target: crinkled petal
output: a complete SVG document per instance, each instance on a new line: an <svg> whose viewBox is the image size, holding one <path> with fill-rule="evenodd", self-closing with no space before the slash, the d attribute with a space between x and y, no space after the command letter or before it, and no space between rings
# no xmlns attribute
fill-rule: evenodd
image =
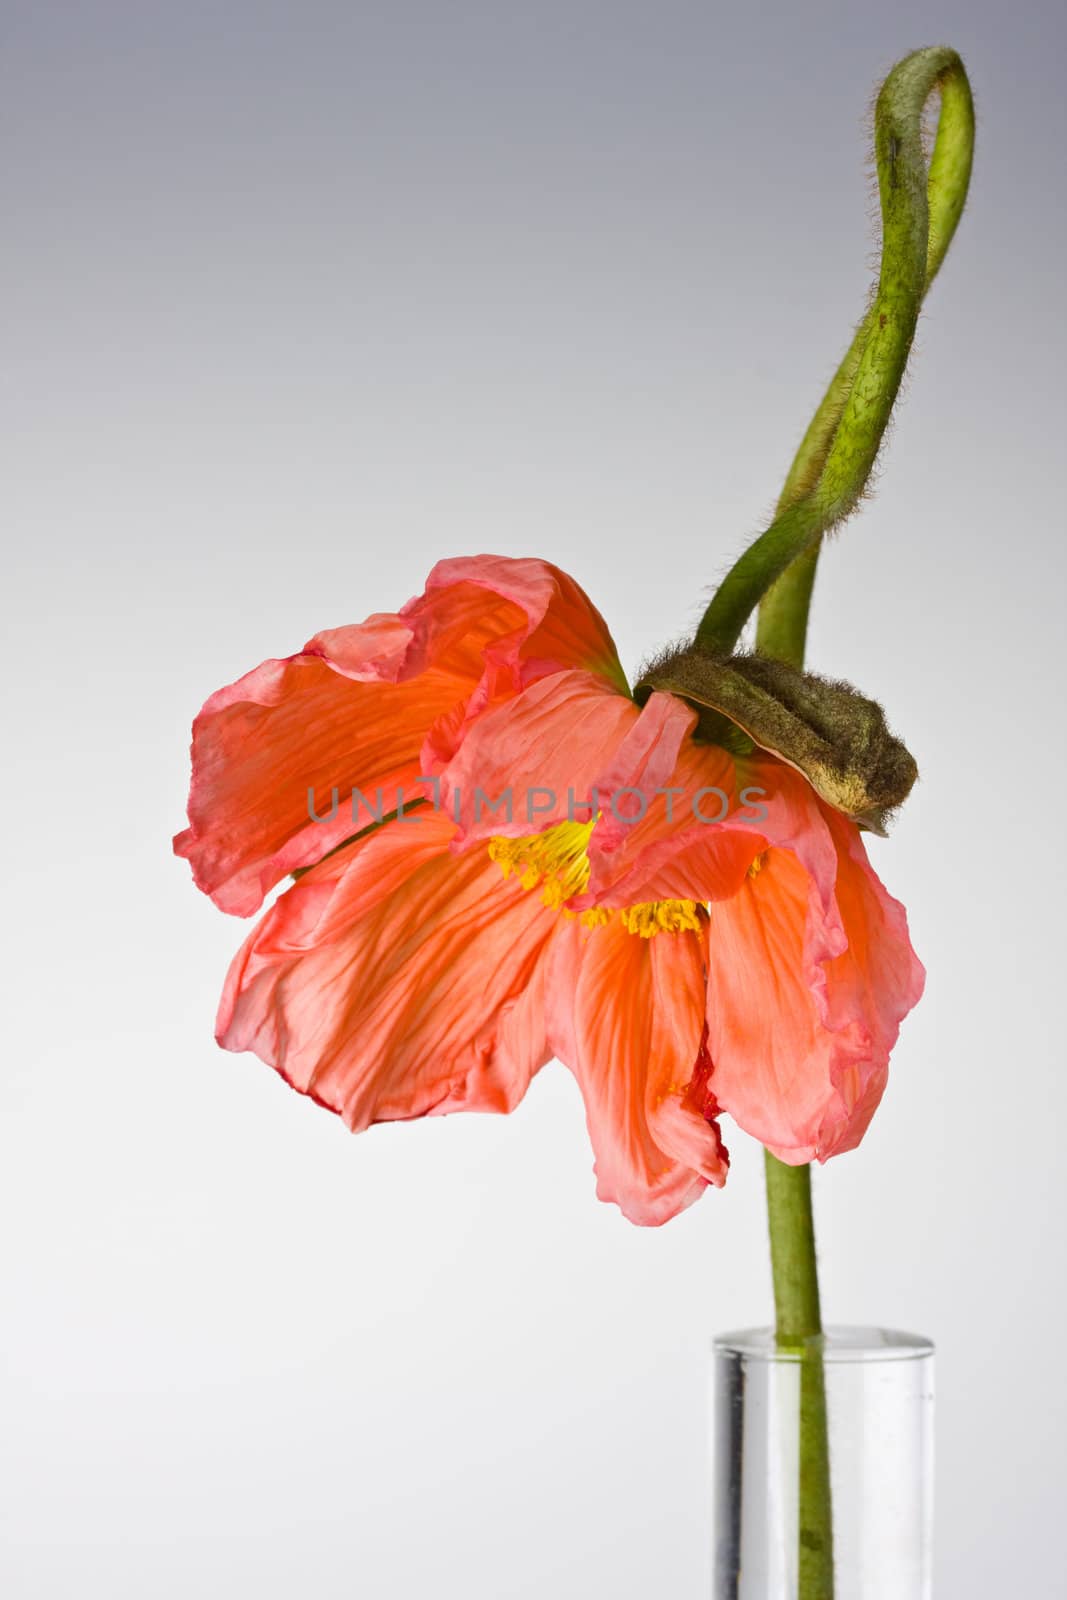
<svg viewBox="0 0 1067 1600"><path fill-rule="evenodd" d="M621 807L602 816L589 844L590 876L587 895L575 905L616 906L661 899L689 899L699 902L728 899L738 891L751 865L771 844L790 850L802 859L814 881L825 886L828 909L835 863L832 842L817 812L814 793L804 779L774 757L735 758L721 747L698 743L688 736L695 715L685 703L668 694L653 694L644 711L646 716L662 702L663 748L675 752L668 774L657 773L658 789L641 815L620 824Z"/></svg>
<svg viewBox="0 0 1067 1600"><path fill-rule="evenodd" d="M554 915L504 876L484 852L456 856L447 849L454 829L444 818L427 814L416 820L394 821L336 853L281 896L240 950L227 981L217 1024L218 1041L230 1051L252 1050L296 1087L340 1114L353 1131L377 1122L459 1110L510 1112L548 1056L543 1019L543 954Z"/></svg>
<svg viewBox="0 0 1067 1600"><path fill-rule="evenodd" d="M441 804L460 825L460 840L469 841L499 835L514 837L537 832L562 821L588 818L594 780L641 717L637 707L602 678L585 671L563 671L534 683L518 696L486 713L468 732L458 752L441 774Z"/></svg>
<svg viewBox="0 0 1067 1600"><path fill-rule="evenodd" d="M740 1126L792 1165L852 1148L862 1136L884 1088L889 1055L901 1021L922 993L922 970L910 946L902 908L886 894L871 868L855 825L819 805L821 825L834 850L831 882L816 881L796 851L772 847L732 899L711 905L708 946L708 1043L714 1067L711 1083L719 1104Z"/></svg>
<svg viewBox="0 0 1067 1600"><path fill-rule="evenodd" d="M573 1071L583 1095L594 1154L598 1197L617 1204L629 1221L658 1226L694 1201L709 1183L723 1184L728 1162L715 1125L694 1108L688 1092L699 1056L704 1019L704 983L701 938L694 934L661 934L647 941L625 931L618 922L587 930L576 920L561 921L551 946L547 983L549 1041L558 1057Z"/></svg>
<svg viewBox="0 0 1067 1600"><path fill-rule="evenodd" d="M454 754L473 718L540 677L576 665L618 681L622 672L605 623L573 580L545 562L486 556L438 563L424 591L397 615L377 615L365 623L321 632L296 656L267 662L210 698L194 723L188 829L175 839L175 852L190 859L196 882L226 911L249 916L282 876L312 863L397 803L397 789L414 794L418 777L433 774Z"/></svg>
<svg viewBox="0 0 1067 1600"><path fill-rule="evenodd" d="M435 566L427 581L427 594L467 583L510 601L523 611L529 621L510 661L523 684L566 667L576 667L607 678L622 693L630 692L609 627L581 587L561 569L540 559L484 556L445 559ZM498 658L505 659L507 651L497 650Z"/></svg>

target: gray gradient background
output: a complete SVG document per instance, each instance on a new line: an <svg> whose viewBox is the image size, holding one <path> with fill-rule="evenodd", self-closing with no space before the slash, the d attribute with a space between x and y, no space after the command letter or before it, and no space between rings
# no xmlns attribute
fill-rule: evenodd
<svg viewBox="0 0 1067 1600"><path fill-rule="evenodd" d="M941 1597L1062 1594L1063 799L1061 442L1062 438L1062 11L1050 3L887 6L658 4L36 5L3 8L4 519L11 539L4 931L10 943L4 1037L1 1585L11 1600L63 1597L578 1597L706 1595L706 1346L714 1329L767 1320L769 1296L758 1149L731 1127L732 1182L662 1231L638 1232L595 1200L578 1094L563 1069L547 1068L517 1115L376 1129L358 1141L253 1060L220 1055L211 1040L216 991L243 930L195 893L168 840L182 821L189 719L208 691L319 629L402 603L441 554L491 550L556 559L589 587L630 664L697 617L700 596L765 518L797 438L862 306L873 247L863 121L874 82L909 47L945 39L965 53L979 101L979 152L970 208L929 307L877 494L823 563L810 660L882 697L919 758L924 780L875 864L908 906L930 985L898 1048L888 1096L863 1148L817 1175L825 1300L832 1318L912 1327L938 1340L938 1584Z"/></svg>

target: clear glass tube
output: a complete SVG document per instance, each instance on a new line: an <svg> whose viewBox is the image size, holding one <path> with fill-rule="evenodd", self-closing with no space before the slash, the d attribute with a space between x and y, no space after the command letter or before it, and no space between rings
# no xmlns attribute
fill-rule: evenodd
<svg viewBox="0 0 1067 1600"><path fill-rule="evenodd" d="M931 1596L934 1346L919 1336L869 1328L834 1327L802 1349L777 1349L773 1330L761 1329L719 1336L714 1342L713 1391L715 1418L713 1600L810 1600L924 1600ZM828 1443L833 1586L810 1578L810 1553L802 1563L800 1493L802 1397L810 1428L813 1367L817 1393L825 1393L826 1439Z"/></svg>

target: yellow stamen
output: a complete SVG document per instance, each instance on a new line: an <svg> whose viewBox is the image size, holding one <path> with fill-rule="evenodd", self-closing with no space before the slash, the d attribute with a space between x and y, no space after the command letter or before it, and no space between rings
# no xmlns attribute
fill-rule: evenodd
<svg viewBox="0 0 1067 1600"><path fill-rule="evenodd" d="M612 920L616 912L604 907L592 907L580 913L580 920L583 925L590 928L608 925ZM575 914L565 910L564 915L571 916Z"/></svg>
<svg viewBox="0 0 1067 1600"><path fill-rule="evenodd" d="M547 829L542 834L511 839L500 836L492 838L489 845L489 856L500 865L506 877L516 872L523 888L529 890L541 884L543 904L557 910L569 899L585 890L590 874L587 847L594 824L592 820L586 823L564 822Z"/></svg>
<svg viewBox="0 0 1067 1600"><path fill-rule="evenodd" d="M688 900L668 900L633 905L620 911L621 919L628 932L647 939L660 932L699 931L700 923L698 919L696 902Z"/></svg>
<svg viewBox="0 0 1067 1600"><path fill-rule="evenodd" d="M561 910L566 917L575 915L565 903L586 891L590 874L587 848L596 819L583 823L568 821L549 827L541 834L516 838L493 836L488 846L490 858L499 864L505 876L516 875L523 890L530 890L540 886L542 902L550 909ZM698 903L690 900L667 900L637 904L616 910L598 906L579 913L582 924L590 929L607 925L617 916L628 932L647 939L661 932L698 931L700 927Z"/></svg>
<svg viewBox="0 0 1067 1600"><path fill-rule="evenodd" d="M764 851L755 856L748 869L748 876L754 878L757 876L764 866L768 852Z"/></svg>

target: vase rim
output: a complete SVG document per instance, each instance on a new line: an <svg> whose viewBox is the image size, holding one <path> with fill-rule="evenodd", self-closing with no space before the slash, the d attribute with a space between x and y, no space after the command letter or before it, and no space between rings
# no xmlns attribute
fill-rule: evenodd
<svg viewBox="0 0 1067 1600"><path fill-rule="evenodd" d="M820 1351L824 1362L862 1362L919 1360L931 1357L934 1352L934 1342L923 1336L898 1330L873 1327L829 1324L821 1335L784 1345L778 1345L774 1329L768 1327L750 1328L717 1334L712 1341L716 1354L741 1356L749 1360L787 1363L802 1360L809 1352Z"/></svg>

